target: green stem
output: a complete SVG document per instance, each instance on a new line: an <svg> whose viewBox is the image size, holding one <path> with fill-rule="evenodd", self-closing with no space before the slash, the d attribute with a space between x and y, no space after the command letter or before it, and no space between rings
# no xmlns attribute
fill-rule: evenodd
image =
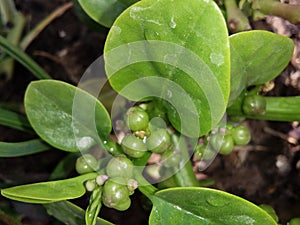
<svg viewBox="0 0 300 225"><path fill-rule="evenodd" d="M261 115L248 115L242 112L242 101L239 101L234 104L229 108L228 108L227 112L229 116L240 116L249 118L254 119L266 120L275 121L300 121L300 96L295 96L297 97L263 97L266 101L266 110L265 114Z"/></svg>
<svg viewBox="0 0 300 225"><path fill-rule="evenodd" d="M147 181L142 174L144 166L146 165L149 158L151 154L150 153L146 153L144 157L141 158L136 160L133 162L135 166L134 177L138 182L138 188L147 198L151 199L151 198L158 189L156 188Z"/></svg>
<svg viewBox="0 0 300 225"><path fill-rule="evenodd" d="M25 50L30 44L41 32L43 30L54 20L64 14L65 12L66 11L72 7L73 3L72 2L68 2L70 3L67 3L58 8L50 14L35 26L21 41L19 45L22 50Z"/></svg>
<svg viewBox="0 0 300 225"><path fill-rule="evenodd" d="M281 17L288 20L293 23L300 23L300 5L295 5L285 4L280 2L276 0L254 0L253 3L252 8L258 10L263 13L269 15L273 15Z"/></svg>
<svg viewBox="0 0 300 225"><path fill-rule="evenodd" d="M6 38L10 43L16 46L17 46L19 42L24 28L26 23L26 20L22 13L18 12L17 11L14 15L13 23L13 27L9 32ZM6 80L9 80L12 76L14 68L14 59L12 58L7 58L0 62L0 74L2 74L4 75Z"/></svg>
<svg viewBox="0 0 300 225"><path fill-rule="evenodd" d="M1 19L4 25L6 25L13 22L14 15L16 11L16 9L13 1L11 0L1 0L0 3L0 11Z"/></svg>
<svg viewBox="0 0 300 225"><path fill-rule="evenodd" d="M178 135L172 135L173 142L180 150L181 156L182 154L183 162L185 163L183 167L174 174L174 178L178 186L185 187L198 187L199 183L195 176L190 159L190 157L188 153L187 144L184 138L179 139Z"/></svg>
<svg viewBox="0 0 300 225"><path fill-rule="evenodd" d="M248 30L252 29L251 28L248 18L245 15L238 7L235 0L224 0L225 8L226 8L227 20L228 27L230 30L230 31L234 33L243 31Z"/></svg>
<svg viewBox="0 0 300 225"><path fill-rule="evenodd" d="M26 54L19 49L19 48L12 44L8 41L2 36L0 34L0 49L1 49L15 59L31 72L32 72L33 75L39 79L51 79L51 77L36 63Z"/></svg>

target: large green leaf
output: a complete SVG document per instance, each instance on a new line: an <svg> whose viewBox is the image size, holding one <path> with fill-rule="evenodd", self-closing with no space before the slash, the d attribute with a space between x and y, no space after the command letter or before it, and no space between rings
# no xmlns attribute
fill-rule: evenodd
<svg viewBox="0 0 300 225"><path fill-rule="evenodd" d="M152 198L153 206L149 222L150 225L159 224L165 224L180 225L184 224L191 225L197 224L198 225L253 225L278 225L265 211L253 204L239 197L218 190L203 188L172 188L157 192Z"/></svg>
<svg viewBox="0 0 300 225"><path fill-rule="evenodd" d="M0 157L16 157L28 155L37 153L49 150L50 148L51 150L51 146L50 146L41 140L39 139L36 139L32 140L21 142L14 143L0 142Z"/></svg>
<svg viewBox="0 0 300 225"><path fill-rule="evenodd" d="M229 44L226 24L220 11L214 2L209 0L191 0L187 1L177 0L143 0L126 9L116 20L109 33L105 47L105 68L111 84L114 89L129 99L136 101L158 98L163 99L166 107L169 119L174 127L183 134L194 137L205 134L219 122L224 113L227 104L229 93L229 66L230 62L229 55Z"/></svg>
<svg viewBox="0 0 300 225"><path fill-rule="evenodd" d="M47 210L48 214L52 215L53 216L65 224L72 225L78 225L85 224L85 211L79 207L68 201L61 201L59 202L58 202L46 204L44 206ZM99 218L97 218L97 220L96 225L113 225L113 224L103 219Z"/></svg>
<svg viewBox="0 0 300 225"><path fill-rule="evenodd" d="M139 0L75 0L79 2L81 6L88 15L94 20L100 24L106 27L111 27L111 26L115 20L119 15L119 14L132 4L138 1Z"/></svg>
<svg viewBox="0 0 300 225"><path fill-rule="evenodd" d="M237 98L246 87L253 85L258 85L263 84L279 75L282 70L287 66L293 53L294 45L292 39L275 34L271 32L254 30L254 31L241 32L230 36L231 70L231 77L230 104Z"/></svg>
<svg viewBox="0 0 300 225"><path fill-rule="evenodd" d="M39 183L29 184L3 189L1 190L1 194L6 197L14 200L31 203L37 203L41 204L55 202L65 200L78 198L85 194L86 190L83 183L87 180L95 178L98 175L95 173L90 173L85 175L84 175L73 178L63 180L44 182Z"/></svg>
<svg viewBox="0 0 300 225"><path fill-rule="evenodd" d="M105 137L111 132L111 123L109 115L104 107L96 98L84 91L69 84L60 81L48 80L34 81L28 87L25 94L25 109L29 120L36 133L45 141L51 145L59 149L72 152L75 151L83 150L101 141L98 135Z"/></svg>

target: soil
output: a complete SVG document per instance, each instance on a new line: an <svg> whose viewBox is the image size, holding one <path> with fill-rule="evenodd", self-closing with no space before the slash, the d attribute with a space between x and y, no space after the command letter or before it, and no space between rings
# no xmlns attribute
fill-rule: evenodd
<svg viewBox="0 0 300 225"><path fill-rule="evenodd" d="M276 211L283 225L293 217L300 217L300 127L298 122L289 123L247 120L243 123L251 128L252 138L251 143L244 147L235 148L234 152L228 156L218 156L206 171L201 173L202 177L211 177L216 181L212 187L232 193L258 204L270 204ZM77 17L71 8L47 26L33 42L26 51L29 55L55 79L62 80L76 85L86 68L98 57L102 54L104 43L108 29L103 29L99 32L90 28ZM53 149L52 151L19 158L0 159L0 188L19 184L45 181L59 160L66 154ZM267 95L278 96L300 95L300 28L276 17L268 17L264 20L252 23L253 29L266 29L289 37L293 39L297 47L291 63L275 81L275 88ZM23 113L23 99L25 90L28 84L35 79L25 68L17 63L13 77L7 81L1 77L0 84L0 103L12 103ZM42 207L10 201L0 197L0 209L4 209L14 215L22 218L22 224L59 225L60 223L46 214ZM138 193L134 195L134 203L127 212L119 212L106 208L102 210L100 216L117 224L128 224L135 225L146 224L149 211L144 209L140 202L146 203L144 198ZM47 1L43 0L15 0L17 7L28 16L28 20L25 32L27 32L51 12L68 1L62 0ZM7 141L11 142L28 140L34 138L34 134L29 134L5 127L0 125L0 141ZM86 200L80 199L77 203L82 206L86 205Z"/></svg>

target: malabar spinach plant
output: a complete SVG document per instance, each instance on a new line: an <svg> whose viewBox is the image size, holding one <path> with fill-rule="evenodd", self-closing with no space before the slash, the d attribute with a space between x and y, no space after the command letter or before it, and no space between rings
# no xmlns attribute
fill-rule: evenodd
<svg viewBox="0 0 300 225"><path fill-rule="evenodd" d="M24 101L26 113L26 118L5 109L1 109L0 123L23 131L36 132L40 139L17 143L0 143L0 157L11 157L32 154L54 148L69 152L69 155L58 164L49 181L6 188L1 190L1 195L14 200L31 203L43 204L49 213L67 224L112 224L98 217L102 205L122 211L128 209L131 204L131 196L138 188L153 204L148 224L216 224L233 225L237 224L268 225L277 225L277 217L264 207L259 207L239 197L217 190L201 187L195 177L189 160L192 155L198 160L209 162L218 154L230 154L234 145L247 145L251 139L249 129L242 125L235 126L224 123L224 115L234 118L239 117L284 121L300 121L300 97L266 97L261 94L264 84L275 78L287 66L293 51L293 43L290 39L265 31L246 31L229 36L225 18L215 2L208 0L159 0L127 1L84 1L78 0L88 14L99 23L110 28L104 51L105 69L110 86L119 94L115 101L117 106L107 109L98 99L98 92L88 92L84 85L79 88L61 81L46 79L32 82L27 88ZM26 55L0 36L0 47L6 53L13 56L39 78L43 78L44 71ZM159 177L156 187L143 176L147 167L147 161L153 153L161 159L157 165ZM85 211L67 200L78 198L85 194L89 194L89 204ZM67 178L69 173L74 167L79 176ZM297 224L297 218L290 222ZM124 98L130 101L124 103Z"/></svg>

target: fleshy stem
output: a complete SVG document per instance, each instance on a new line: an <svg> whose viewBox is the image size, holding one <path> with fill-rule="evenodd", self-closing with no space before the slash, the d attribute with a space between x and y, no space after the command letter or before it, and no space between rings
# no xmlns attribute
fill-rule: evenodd
<svg viewBox="0 0 300 225"><path fill-rule="evenodd" d="M174 174L174 178L177 185L177 186L184 187L196 187L200 186L198 181L195 176L190 159L190 157L188 153L187 144L183 137L181 139L175 134L173 135L172 136L173 142L177 148L179 148L183 159L184 165L183 167Z"/></svg>
<svg viewBox="0 0 300 225"><path fill-rule="evenodd" d="M243 31L248 30L252 29L251 28L248 18L246 16L238 7L235 0L224 0L225 8L226 8L227 20L228 27L230 31L234 33Z"/></svg>
<svg viewBox="0 0 300 225"><path fill-rule="evenodd" d="M269 15L273 15L281 17L288 20L293 23L295 24L299 24L300 22L300 5L293 5L281 3L280 1L274 0L253 0L252 8L255 10L258 10L263 13Z"/></svg>
<svg viewBox="0 0 300 225"><path fill-rule="evenodd" d="M237 101L231 106L227 109L227 112L229 116L239 116L254 119L266 120L275 121L300 121L300 96L297 96L293 97L263 97L266 101L266 112L262 115L248 115L243 112L242 107L243 102L242 99L241 99Z"/></svg>

